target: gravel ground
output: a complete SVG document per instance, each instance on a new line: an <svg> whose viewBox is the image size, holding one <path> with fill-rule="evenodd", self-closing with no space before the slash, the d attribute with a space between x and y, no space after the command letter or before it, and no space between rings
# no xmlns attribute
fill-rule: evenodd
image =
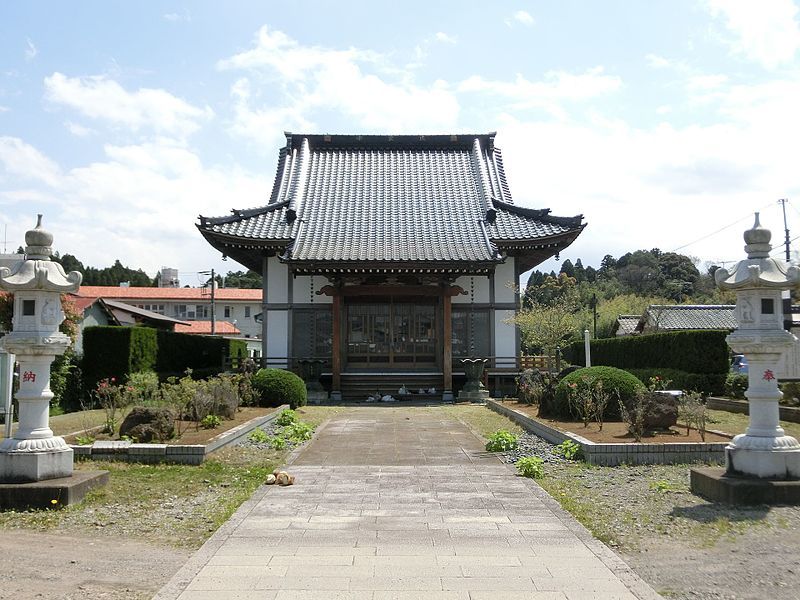
<svg viewBox="0 0 800 600"><path fill-rule="evenodd" d="M539 483L599 538L608 544L644 579L665 597L686 600L722 600L771 598L788 600L800 598L800 507L759 507L735 508L708 502L690 493L688 479L690 465L670 465L599 467L567 461L551 451L555 446L529 432L519 437L519 447L514 451L502 453L504 462L513 463L523 456L538 456L545 461L545 478Z"/></svg>

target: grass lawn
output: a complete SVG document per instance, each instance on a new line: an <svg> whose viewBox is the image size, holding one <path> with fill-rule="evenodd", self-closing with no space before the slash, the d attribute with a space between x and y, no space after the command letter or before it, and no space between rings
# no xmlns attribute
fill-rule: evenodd
<svg viewBox="0 0 800 600"><path fill-rule="evenodd" d="M105 423L105 411L101 409L82 411L54 416L50 417L49 424L55 435L63 436L71 433L82 432ZM0 439L3 438L3 426L0 426ZM118 413L118 421L122 421L121 420ZM14 427L16 430L16 420Z"/></svg>
<svg viewBox="0 0 800 600"><path fill-rule="evenodd" d="M724 431L727 433L735 434L744 433L749 423L749 415L719 410L707 410L707 428ZM786 434L794 437L800 440L800 423L796 423L784 421L780 421L780 425L785 430Z"/></svg>
<svg viewBox="0 0 800 600"><path fill-rule="evenodd" d="M61 532L99 532L193 549L199 547L264 481L268 474L286 458L286 452L235 446L213 453L202 465L145 465L111 462L83 461L76 463L76 469L96 470L101 469L110 471L109 485L90 492L84 502L57 510L21 512L0 512L0 528L25 528L45 531L57 528ZM316 426L344 408L311 406L298 409L299 418Z"/></svg>

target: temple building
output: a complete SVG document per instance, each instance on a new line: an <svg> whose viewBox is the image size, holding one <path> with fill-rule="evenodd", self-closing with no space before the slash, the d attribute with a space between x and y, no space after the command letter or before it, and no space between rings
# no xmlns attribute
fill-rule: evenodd
<svg viewBox="0 0 800 600"><path fill-rule="evenodd" d="M568 247L585 227L581 217L554 217L548 209L523 208L513 204L494 133L475 135L306 135L286 133L286 146L279 151L277 171L269 202L263 207L233 210L229 217L200 217L199 231L214 248L245 266L263 273L262 354L270 366L294 367L300 359L321 359L325 365L332 399L362 397L368 391L397 389L402 384L414 392L421 388L450 399L461 370L459 360L468 356L489 358L492 369L514 369L520 351L517 329L504 322L519 307L515 286L521 274Z"/></svg>

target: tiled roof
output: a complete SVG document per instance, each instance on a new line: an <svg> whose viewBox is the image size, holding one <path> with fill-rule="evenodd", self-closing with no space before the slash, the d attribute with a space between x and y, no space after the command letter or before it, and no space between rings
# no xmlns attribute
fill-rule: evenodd
<svg viewBox="0 0 800 600"><path fill-rule="evenodd" d="M179 333L196 334L211 334L211 321L194 321L186 324L179 324L175 326L175 332ZM226 321L216 321L215 333L221 335L240 335L241 331L234 325Z"/></svg>
<svg viewBox="0 0 800 600"><path fill-rule="evenodd" d="M153 321L175 325L186 325L187 322L176 319L134 306L128 303L116 301L105 298L101 298L100 300L104 307L111 311L115 318L119 321L126 321L119 313L125 313L132 316L137 321L142 320Z"/></svg>
<svg viewBox="0 0 800 600"><path fill-rule="evenodd" d="M738 323L736 319L734 305L650 305L641 319L639 330L646 324L647 329L670 330L707 329L734 329L738 327Z"/></svg>
<svg viewBox="0 0 800 600"><path fill-rule="evenodd" d="M617 336L631 335L637 332L637 326L641 318L640 315L619 315L613 327L613 333Z"/></svg>
<svg viewBox="0 0 800 600"><path fill-rule="evenodd" d="M378 264L417 263L467 263L488 265L502 261L501 251L505 241L520 244L542 243L552 247L551 255L571 243L583 228L581 217L565 218L550 217L549 210L531 210L514 206L505 177L500 150L494 147L494 134L439 136L355 136L287 135L287 146L280 151L277 172L268 206L236 212L231 217L201 218L200 231L218 249L241 261L249 249L265 246L282 251L282 258L291 263L345 262Z"/></svg>
<svg viewBox="0 0 800 600"><path fill-rule="evenodd" d="M210 290L206 288L183 288L131 287L103 286L81 286L76 294L77 298L95 298L100 297L105 298L131 300L174 300L201 301L210 302ZM241 301L260 302L262 298L262 289L216 288L215 293L215 301Z"/></svg>

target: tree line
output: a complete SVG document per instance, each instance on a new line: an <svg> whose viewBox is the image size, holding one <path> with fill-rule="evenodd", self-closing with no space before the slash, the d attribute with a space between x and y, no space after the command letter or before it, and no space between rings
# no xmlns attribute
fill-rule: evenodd
<svg viewBox="0 0 800 600"><path fill-rule="evenodd" d="M604 256L598 267L584 266L581 259L563 261L559 272L532 271L522 292L522 311L511 321L520 326L525 350L530 352L549 351L574 339L585 329L594 330L596 317L596 334L598 338L611 337L616 319L621 315L641 315L650 304L733 304L736 300L730 292L723 292L716 287L713 276L718 266L713 265L701 271L690 257L672 252L663 252L657 249L628 252L617 258L611 255Z"/></svg>
<svg viewBox="0 0 800 600"><path fill-rule="evenodd" d="M134 269L124 265L117 259L110 267L98 268L84 265L78 258L70 254L60 255L57 251L51 258L62 265L66 272L77 271L83 274L82 285L93 286L118 286L122 283L126 283L133 287L159 287L161 272L152 277L141 269ZM250 289L262 289L262 278L260 274L252 270L245 271L229 271L226 275L216 274L215 279L219 287ZM24 249L18 248L18 254L24 253ZM205 282L205 286L210 283L210 278Z"/></svg>

